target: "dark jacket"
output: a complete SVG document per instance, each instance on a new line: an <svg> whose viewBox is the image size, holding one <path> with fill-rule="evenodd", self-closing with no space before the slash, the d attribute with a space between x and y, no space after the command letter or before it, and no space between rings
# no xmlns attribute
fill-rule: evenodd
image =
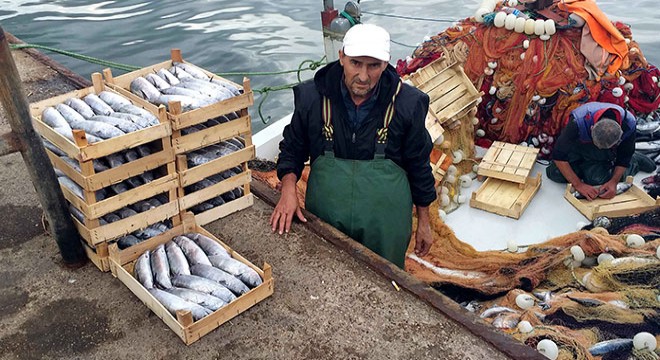
<svg viewBox="0 0 660 360"><path fill-rule="evenodd" d="M308 158L312 162L323 153L324 141L322 134L322 96L327 96L332 105L332 122L334 129L334 153L337 158L357 160L370 160L374 158L377 130L383 126L384 113L394 94L399 76L390 64L383 73L380 80L377 102L365 121L354 132L349 125L347 113L340 90L343 72L343 68L338 61L329 64L318 71L313 81L307 81L293 88L295 109L290 124L284 129L277 166L277 172L280 179L288 173L295 173L299 180L305 163ZM436 197L429 156L432 149L432 143L425 126L425 119L429 104L429 96L414 88L404 84L396 98L395 107L395 114L389 126L385 157L390 159L407 172L414 204L427 207Z"/></svg>
<svg viewBox="0 0 660 360"><path fill-rule="evenodd" d="M583 151L587 145L590 151L596 152L609 153L613 161L613 166L629 167L635 148L636 135L635 137L636 121L634 115L615 104L605 103L594 102L584 104L572 111L568 123L562 131L553 150L553 160L568 161L576 156L569 155L573 152ZM621 142L612 149L599 149L593 144L590 132L591 126L601 118L607 112L609 117L620 123L623 133Z"/></svg>

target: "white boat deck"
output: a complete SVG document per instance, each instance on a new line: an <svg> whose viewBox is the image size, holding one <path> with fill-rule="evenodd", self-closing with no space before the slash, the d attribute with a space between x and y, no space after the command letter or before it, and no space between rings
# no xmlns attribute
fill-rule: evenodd
<svg viewBox="0 0 660 360"><path fill-rule="evenodd" d="M472 192L477 190L483 183L475 180L470 188L461 189L461 195L466 195L467 201L456 209L448 214L445 221L455 233L458 239L469 244L479 251L498 250L505 250L509 240L514 240L522 252L526 246L540 243L552 238L576 231L590 221L584 216L564 198L566 184L559 184L549 180L545 174L545 166L537 162L532 169L531 176L535 176L540 172L542 176L542 183L538 191L519 219L514 219L470 207L468 202ZM258 133L253 137L253 141L257 148L257 157L273 160L279 152L278 145L281 138L282 129L290 122L290 116L276 122ZM634 184L640 186L641 179L650 175L646 173L638 173L634 179ZM478 147L477 152L481 156L485 150Z"/></svg>

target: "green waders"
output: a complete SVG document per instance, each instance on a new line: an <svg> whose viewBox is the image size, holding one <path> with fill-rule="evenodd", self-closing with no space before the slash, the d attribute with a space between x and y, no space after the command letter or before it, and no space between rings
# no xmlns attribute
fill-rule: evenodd
<svg viewBox="0 0 660 360"><path fill-rule="evenodd" d="M378 132L375 158L371 160L351 160L335 158L332 148L332 130L330 103L327 97L323 99L323 108L325 144L325 154L318 157L312 164L306 192L306 209L368 248L400 267L404 268L405 254L411 237L412 219L412 200L410 187L406 172L391 160L384 158L384 150L387 137L387 127L392 118L395 94L385 116L384 125Z"/></svg>
<svg viewBox="0 0 660 360"><path fill-rule="evenodd" d="M594 186L603 184L611 179L614 167L615 151L607 149L599 149L591 144L579 144L576 149L573 149L569 154L568 162L575 173L584 183ZM546 169L546 174L550 180L560 183L566 183L568 182L559 170L554 162L552 162ZM629 175L634 176L639 170L639 165L634 157L629 166L622 177L622 182Z"/></svg>

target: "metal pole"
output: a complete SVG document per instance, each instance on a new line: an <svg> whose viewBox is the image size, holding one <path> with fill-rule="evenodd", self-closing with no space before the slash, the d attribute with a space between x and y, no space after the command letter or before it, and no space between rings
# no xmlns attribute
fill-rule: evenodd
<svg viewBox="0 0 660 360"><path fill-rule="evenodd" d="M64 262L68 266L75 267L83 265L87 260L79 238L79 234L73 223L52 166L41 144L41 139L32 126L28 103L23 90L21 81L2 27L0 27L0 100L7 114L9 123L13 133L18 140L21 152L39 199Z"/></svg>

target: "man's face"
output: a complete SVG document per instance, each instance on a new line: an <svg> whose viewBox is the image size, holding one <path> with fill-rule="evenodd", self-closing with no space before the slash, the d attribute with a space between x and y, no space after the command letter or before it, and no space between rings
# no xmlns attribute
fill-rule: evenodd
<svg viewBox="0 0 660 360"><path fill-rule="evenodd" d="M339 59L344 71L345 83L351 94L354 99L359 99L367 97L377 84L383 72L387 66L387 62L370 57L363 56L359 57L352 57L344 55L343 51L339 51Z"/></svg>

